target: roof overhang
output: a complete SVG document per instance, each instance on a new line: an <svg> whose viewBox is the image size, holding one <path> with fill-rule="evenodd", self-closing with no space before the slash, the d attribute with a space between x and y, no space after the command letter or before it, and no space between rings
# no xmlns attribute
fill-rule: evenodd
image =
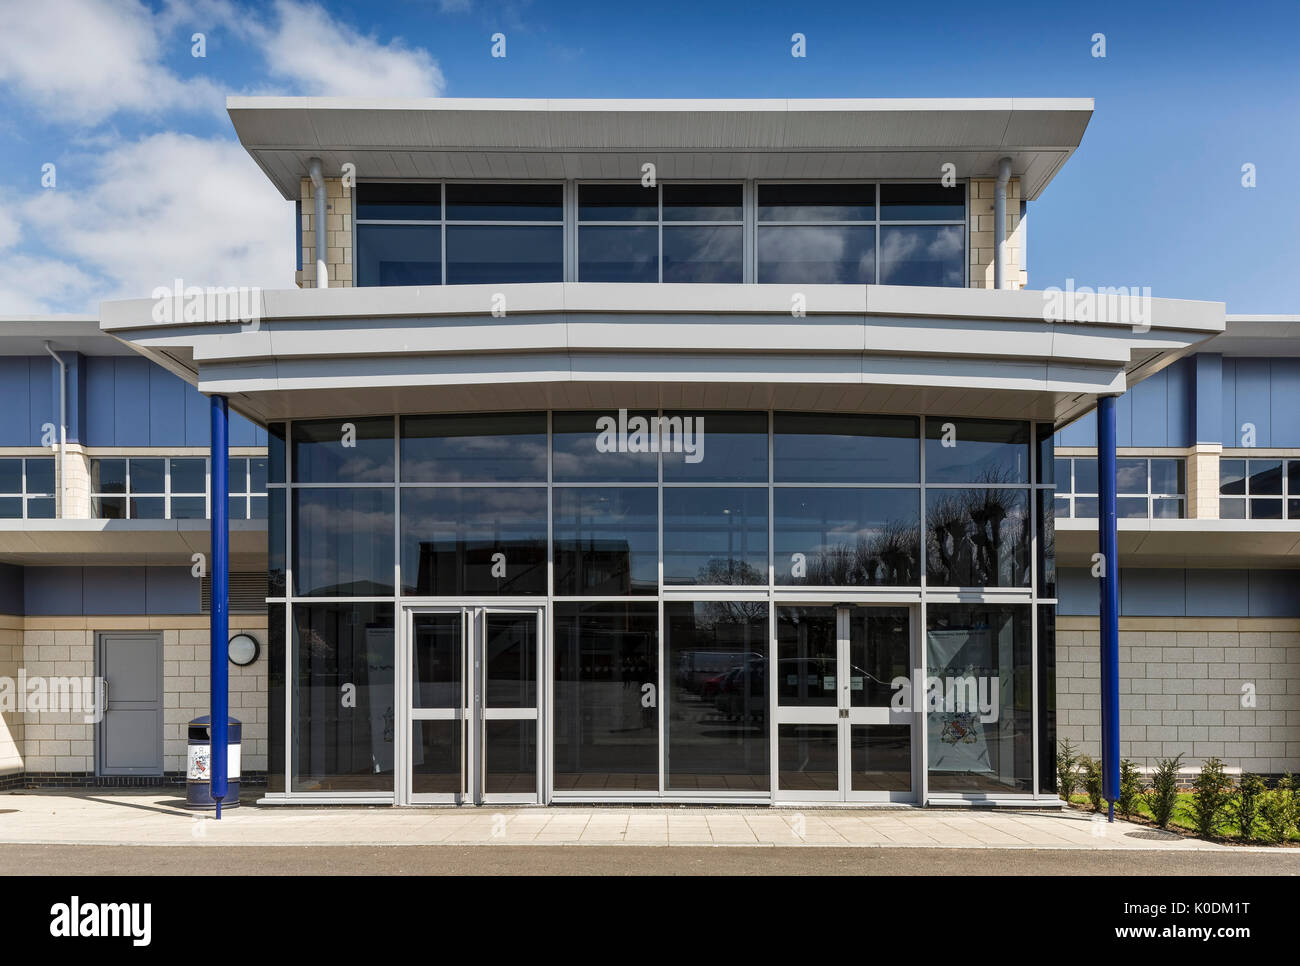
<svg viewBox="0 0 1300 966"><path fill-rule="evenodd" d="M1120 555L1125 567L1150 568L1230 568L1289 569L1300 568L1300 521L1200 519L1123 519L1118 521ZM1054 525L1057 567L1090 567L1098 546L1097 520L1061 519Z"/></svg>
<svg viewBox="0 0 1300 966"><path fill-rule="evenodd" d="M1243 356L1263 358L1294 357L1300 356L1300 315L1244 315L1234 314L1226 316L1226 325L1223 333L1203 345L1199 351L1223 354L1228 357Z"/></svg>
<svg viewBox="0 0 1300 966"><path fill-rule="evenodd" d="M331 176L352 162L360 179L640 179L645 162L654 162L660 179L901 179L940 175L943 163L954 163L958 178L996 177L999 158L1010 157L1025 199L1034 201L1079 144L1094 108L1092 98L657 100L231 97L226 105L240 141L286 199L297 199L311 158L318 156Z"/></svg>
<svg viewBox="0 0 1300 966"><path fill-rule="evenodd" d="M193 554L210 552L210 535L208 520L107 520L55 519L51 520L0 520L0 563L31 566L193 566ZM230 521L231 570L256 572L265 569L267 562L267 525L265 521Z"/></svg>
<svg viewBox="0 0 1300 966"><path fill-rule="evenodd" d="M1049 420L1061 426L1094 406L1097 396L1118 394L1223 330L1223 304L1166 300L1101 299L1095 321L1048 322L1051 292L882 286L546 283L490 286L311 289L255 292L247 323L219 315L204 321L205 299L132 300L102 303L101 327L208 393L228 395L234 409L256 420L409 412L645 406L904 412ZM807 316L794 316L791 307L803 303Z"/></svg>
<svg viewBox="0 0 1300 966"><path fill-rule="evenodd" d="M89 355L130 355L131 350L101 331L97 318L87 315L43 315L39 316L0 316L0 355L15 356L46 355L46 342L56 351L78 352Z"/></svg>

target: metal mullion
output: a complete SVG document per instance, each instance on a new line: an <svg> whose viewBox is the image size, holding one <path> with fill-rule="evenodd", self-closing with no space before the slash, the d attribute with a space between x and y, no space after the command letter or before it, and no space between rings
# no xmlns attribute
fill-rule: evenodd
<svg viewBox="0 0 1300 966"><path fill-rule="evenodd" d="M516 220L466 219L448 220L444 223L451 227L528 227L532 226L545 227L556 227L565 225L564 220L548 220L544 221Z"/></svg>
<svg viewBox="0 0 1300 966"><path fill-rule="evenodd" d="M1041 499L1046 510L1045 498L1040 497L1037 487L1040 459L1034 458L1037 454L1031 453L1030 466L1030 478L1031 490L1029 500L1031 560L1030 585L1031 677L1031 794L1038 799L1040 792L1039 759L1040 734L1039 727L1041 718L1039 714L1038 659L1039 632L1038 619L1038 569L1040 548L1038 526L1038 506ZM1029 425L1032 449L1037 447L1038 423L1031 421ZM1148 489L1150 486L1150 468L1148 463ZM1148 516L1150 513L1150 502L1148 498Z"/></svg>
<svg viewBox="0 0 1300 966"><path fill-rule="evenodd" d="M447 264L448 260L447 243L447 218L446 181L441 181L440 186L440 204L439 215L440 243L441 283L444 287L447 283Z"/></svg>
<svg viewBox="0 0 1300 966"><path fill-rule="evenodd" d="M663 280L663 183L658 181L656 185L657 197L657 215L656 222L658 237L658 255L657 259L658 269L658 282L662 284Z"/></svg>
<svg viewBox="0 0 1300 966"><path fill-rule="evenodd" d="M919 568L920 600L914 611L917 615L916 645L919 652L913 672L924 682L928 673L927 634L928 607L927 550L928 539L926 442L927 438L927 416L923 413L918 419L920 502L919 514L920 526ZM928 793L928 710L923 704L922 708L913 708L913 742L912 759L919 773L914 781L917 804L924 806ZM877 184L877 201L879 201L879 188ZM879 257L876 262L879 270ZM909 607L909 616L913 611Z"/></svg>
<svg viewBox="0 0 1300 966"><path fill-rule="evenodd" d="M880 284L881 242L881 186L878 180L874 186L875 192L874 223L873 272L873 279L875 284ZM920 436L922 453L924 450L924 431ZM923 473L921 479L923 486L925 481ZM924 421L922 418L922 430ZM924 504L924 496L921 500Z"/></svg>
<svg viewBox="0 0 1300 966"><path fill-rule="evenodd" d="M656 409L656 444L657 540L657 584L656 588L657 636L659 642L658 679L656 685L656 699L659 739L659 795L665 795L667 782L667 746L662 692L665 669L664 650L665 627L664 598L664 478L663 447L657 433L662 427L663 408L659 405ZM662 207L662 188L660 195Z"/></svg>
<svg viewBox="0 0 1300 966"><path fill-rule="evenodd" d="M285 544L283 548L286 574L284 614L285 654L286 667L284 676L286 684L285 696L284 761L284 791L287 796L293 795L292 778L294 745L293 732L293 698L298 677L295 638L293 633L294 579L293 541L294 523L293 486L294 457L293 450L293 420L285 420L284 428L285 463L284 467L285 513ZM268 474L270 469L268 439Z"/></svg>

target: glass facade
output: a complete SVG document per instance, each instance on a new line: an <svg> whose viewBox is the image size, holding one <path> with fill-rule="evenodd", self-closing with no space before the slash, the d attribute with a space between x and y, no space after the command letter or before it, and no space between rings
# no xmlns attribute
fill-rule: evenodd
<svg viewBox="0 0 1300 966"><path fill-rule="evenodd" d="M592 410L317 419L272 425L266 466L272 703L283 748L272 754L272 791L407 801L424 796L513 796L777 800L796 798L915 800L919 795L1027 794L1048 788L1041 741L1055 723L1042 643L1053 625L1052 482L1038 477L1053 462L1050 431L1030 423L914 416L756 411ZM483 708L481 732L469 732L474 706Z"/></svg>
<svg viewBox="0 0 1300 966"><path fill-rule="evenodd" d="M524 283L534 282L874 284L962 287L967 283L967 184L824 182L671 182L646 187L636 182L496 183L363 182L356 187L355 263L358 286Z"/></svg>

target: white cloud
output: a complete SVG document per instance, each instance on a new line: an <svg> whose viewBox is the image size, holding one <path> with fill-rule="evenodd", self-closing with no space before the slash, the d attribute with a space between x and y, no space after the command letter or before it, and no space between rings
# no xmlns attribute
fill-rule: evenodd
<svg viewBox="0 0 1300 966"><path fill-rule="evenodd" d="M16 206L25 234L40 238L48 255L38 272L0 271L0 314L30 311L97 311L99 299L147 297L156 286L171 286L177 277L187 285L293 287L296 259L293 211L238 144L175 134L160 134L118 147L101 156L98 181L83 191L45 190Z"/></svg>
<svg viewBox="0 0 1300 966"><path fill-rule="evenodd" d="M158 114L165 111L222 112L228 85L204 76L184 78L166 66L168 56L189 56L191 35L196 29L207 34L210 58L214 37L224 31L252 44L263 57L269 77L290 87L287 93L322 96L337 95L440 96L446 84L436 61L424 48L406 46L398 37L385 42L359 32L314 2L277 0L271 9L227 0L166 0L159 12L152 11L139 0L41 0L39 12L22 2L0 2L0 82L52 119L88 125L101 122L118 113Z"/></svg>
<svg viewBox="0 0 1300 966"><path fill-rule="evenodd" d="M384 44L337 21L332 14L316 4L277 0L274 7L277 21L274 27L249 20L242 25L264 55L270 75L289 81L298 93L320 96L376 96L401 97L439 96L446 86L436 61L422 48L407 48L398 37Z"/></svg>
<svg viewBox="0 0 1300 966"><path fill-rule="evenodd" d="M39 7L19 2L0 3L0 81L54 119L94 124L119 111L149 113L172 109L211 111L223 108L222 91L207 78L183 79L161 64L165 51L160 19L136 0L41 0Z"/></svg>

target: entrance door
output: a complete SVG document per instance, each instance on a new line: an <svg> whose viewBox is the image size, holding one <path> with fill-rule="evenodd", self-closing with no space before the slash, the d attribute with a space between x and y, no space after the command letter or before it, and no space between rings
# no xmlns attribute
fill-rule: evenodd
<svg viewBox="0 0 1300 966"><path fill-rule="evenodd" d="M895 678L912 679L912 621L909 607L778 605L774 691L776 698L776 801L915 801L915 714L891 708Z"/></svg>
<svg viewBox="0 0 1300 966"><path fill-rule="evenodd" d="M157 776L163 774L163 717L162 634L158 632L101 632L97 637L97 666L103 681L104 714L98 726L97 773L102 776L129 775Z"/></svg>
<svg viewBox="0 0 1300 966"><path fill-rule="evenodd" d="M538 751L540 738L542 609L537 607L468 606L411 609L407 615L410 679L410 734L407 753L406 800L412 803L537 803L540 799L542 761Z"/></svg>

